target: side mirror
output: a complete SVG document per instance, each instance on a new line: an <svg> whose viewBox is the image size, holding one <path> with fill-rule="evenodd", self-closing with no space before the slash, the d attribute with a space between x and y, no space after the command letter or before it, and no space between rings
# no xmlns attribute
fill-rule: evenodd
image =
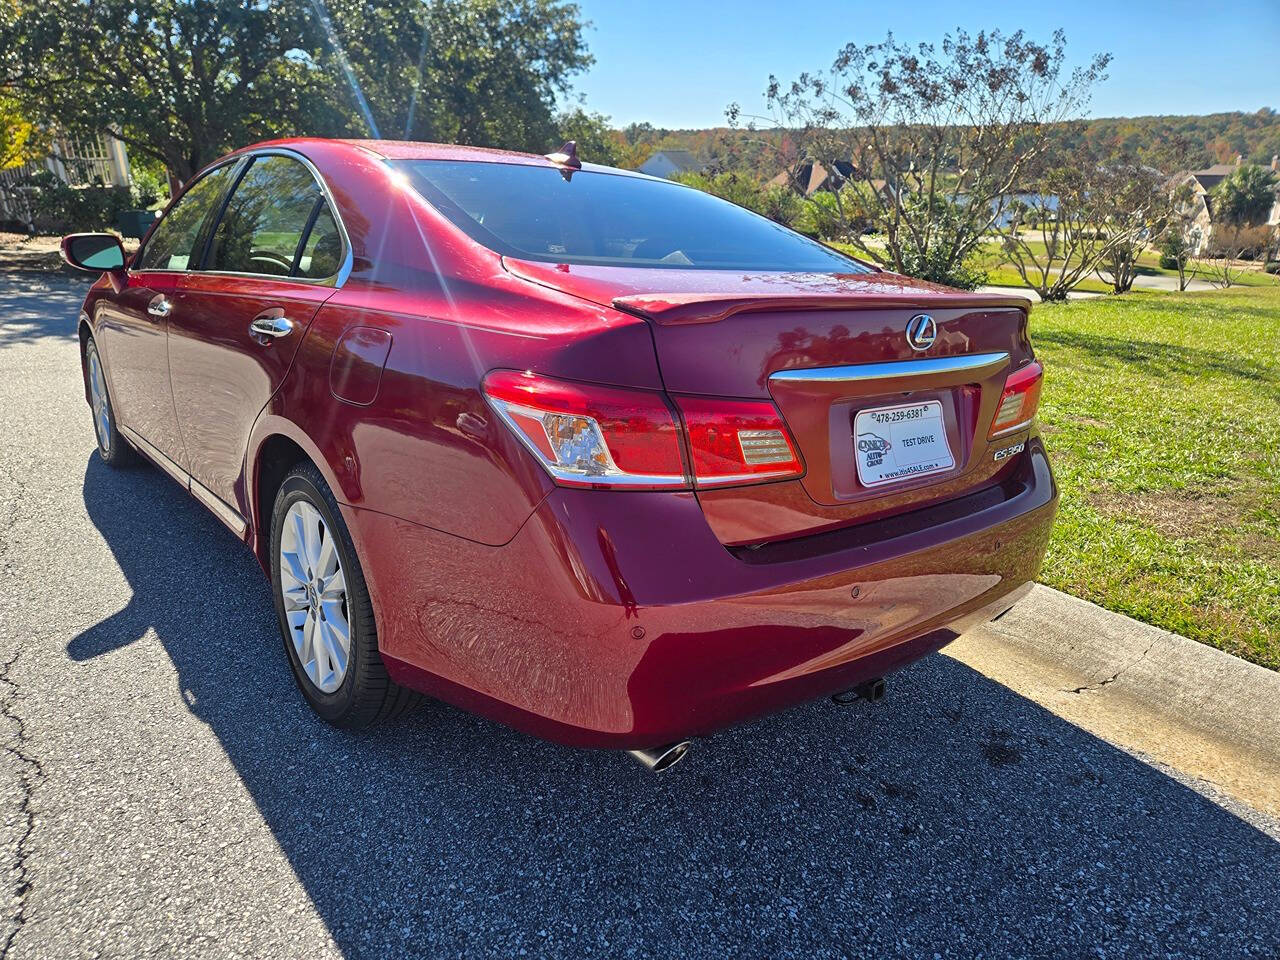
<svg viewBox="0 0 1280 960"><path fill-rule="evenodd" d="M61 244L61 254L64 261L73 268L94 273L111 272L123 269L125 262L125 255L119 239L112 234L100 233L71 234L63 238Z"/></svg>

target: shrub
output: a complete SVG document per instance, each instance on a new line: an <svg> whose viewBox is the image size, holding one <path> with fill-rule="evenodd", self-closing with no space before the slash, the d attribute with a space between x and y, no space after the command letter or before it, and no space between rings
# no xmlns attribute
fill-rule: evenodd
<svg viewBox="0 0 1280 960"><path fill-rule="evenodd" d="M830 192L822 191L802 200L797 199L800 204L798 214L794 222L794 228L806 235L827 241L840 240L845 239L846 229L844 220L840 215L836 196Z"/></svg>
<svg viewBox="0 0 1280 960"><path fill-rule="evenodd" d="M799 215L799 198L786 189L775 187L763 188L755 180L736 172L725 172L713 175L698 173L684 173L673 177L676 181L729 201L787 226L792 226Z"/></svg>
<svg viewBox="0 0 1280 960"><path fill-rule="evenodd" d="M987 272L977 265L977 256L971 256L960 262L950 262L939 245L930 247L923 256L915 245L903 247L903 273L910 276L966 290L972 290L984 284L988 278Z"/></svg>
<svg viewBox="0 0 1280 960"><path fill-rule="evenodd" d="M1275 275L1280 274L1280 261L1273 260L1264 264L1264 273Z"/></svg>
<svg viewBox="0 0 1280 960"><path fill-rule="evenodd" d="M70 187L48 171L39 171L21 185L29 189L32 215L37 231L52 233L82 232L114 228L120 212L133 208L134 200L130 188L104 186Z"/></svg>
<svg viewBox="0 0 1280 960"><path fill-rule="evenodd" d="M1186 245L1185 241L1173 235L1166 235L1159 245L1159 265L1162 269L1171 270L1178 270Z"/></svg>
<svg viewBox="0 0 1280 960"><path fill-rule="evenodd" d="M149 209L155 206L163 198L169 197L168 181L162 168L147 166L133 165L130 172L133 197L138 208Z"/></svg>

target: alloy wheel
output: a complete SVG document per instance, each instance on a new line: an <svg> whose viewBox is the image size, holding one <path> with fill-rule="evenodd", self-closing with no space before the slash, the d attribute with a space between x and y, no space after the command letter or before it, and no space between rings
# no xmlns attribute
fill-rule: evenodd
<svg viewBox="0 0 1280 960"><path fill-rule="evenodd" d="M110 453L110 417L108 396L101 364L96 349L91 349L89 353L89 363L91 402L94 418L96 436L101 449L105 452Z"/></svg>
<svg viewBox="0 0 1280 960"><path fill-rule="evenodd" d="M281 531L279 553L280 587L291 639L304 673L315 688L324 693L333 693L341 686L349 664L351 641L346 583L335 538L317 509L305 500L298 500L289 507Z"/></svg>

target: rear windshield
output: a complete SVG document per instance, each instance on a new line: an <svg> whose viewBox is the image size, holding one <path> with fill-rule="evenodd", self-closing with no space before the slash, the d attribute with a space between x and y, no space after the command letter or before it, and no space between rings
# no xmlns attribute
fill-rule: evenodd
<svg viewBox="0 0 1280 960"><path fill-rule="evenodd" d="M475 240L504 255L548 262L661 268L780 271L834 273L869 272L869 268L743 208L680 184L594 171L575 172L568 180L555 168L500 163L412 160L394 162L421 194Z"/></svg>

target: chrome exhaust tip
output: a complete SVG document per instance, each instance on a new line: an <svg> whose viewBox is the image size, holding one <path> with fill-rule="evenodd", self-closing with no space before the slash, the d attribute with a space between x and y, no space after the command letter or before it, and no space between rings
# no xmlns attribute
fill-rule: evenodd
<svg viewBox="0 0 1280 960"><path fill-rule="evenodd" d="M648 769L655 773L663 772L673 766L685 757L691 745L689 740L673 743L662 747L647 749L631 750L627 752Z"/></svg>

